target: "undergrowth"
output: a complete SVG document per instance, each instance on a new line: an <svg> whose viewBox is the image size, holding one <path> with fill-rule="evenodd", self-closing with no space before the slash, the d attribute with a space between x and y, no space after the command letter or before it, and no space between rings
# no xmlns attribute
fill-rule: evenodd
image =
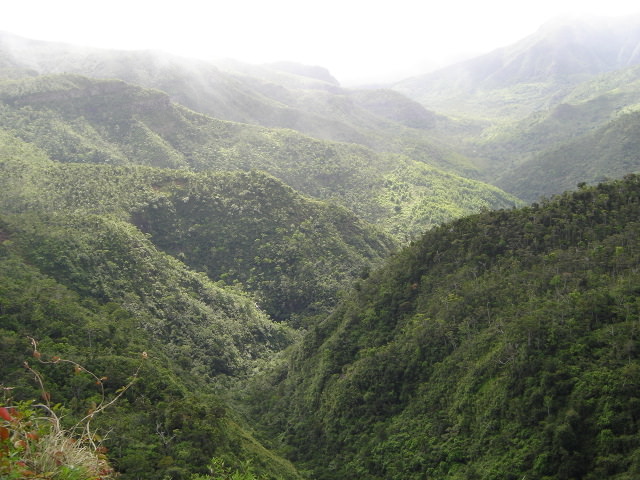
<svg viewBox="0 0 640 480"><path fill-rule="evenodd" d="M39 387L42 399L41 404L30 401L14 402L11 395L13 388L2 386L3 398L0 402L0 476L3 480L24 479L53 480L111 480L117 475L106 457L107 449L101 444L102 438L92 431L92 422L93 418L115 403L133 384L137 377L141 364L126 385L117 390L115 396L108 399L105 393L104 384L106 377L99 377L76 362L56 356L44 359L35 340L31 339L34 358L38 364L65 364L73 367L73 373L90 375L99 389L101 401L72 426L68 427L63 426L63 407L59 404L53 405L41 375L29 362L24 362L25 369L33 376ZM142 361L148 356L143 352Z"/></svg>

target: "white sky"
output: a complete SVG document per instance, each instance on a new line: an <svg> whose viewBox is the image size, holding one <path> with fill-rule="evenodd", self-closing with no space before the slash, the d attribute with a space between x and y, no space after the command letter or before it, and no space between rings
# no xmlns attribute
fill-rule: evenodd
<svg viewBox="0 0 640 480"><path fill-rule="evenodd" d="M48 0L4 0L0 12L0 30L32 38L119 49L157 49L198 58L232 58L251 63L285 60L326 67L343 84L396 80L427 71L432 66L470 54L480 54L516 41L533 32L546 21L561 15L582 13L615 16L640 12L640 4L635 0L539 0L534 2L511 0L440 0L433 2L414 0L330 0L316 1L294 0Z"/></svg>

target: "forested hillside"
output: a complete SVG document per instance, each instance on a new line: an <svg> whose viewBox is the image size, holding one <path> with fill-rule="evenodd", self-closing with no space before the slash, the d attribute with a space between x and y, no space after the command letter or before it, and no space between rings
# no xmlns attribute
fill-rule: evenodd
<svg viewBox="0 0 640 480"><path fill-rule="evenodd" d="M563 18L551 21L541 27L534 33L513 44L437 71L399 82L393 88L439 112L476 118L509 119L520 119L542 108L547 108L576 86L594 76L640 63L640 58L637 47L640 42L640 34L637 29L638 17L614 18Z"/></svg>
<svg viewBox="0 0 640 480"><path fill-rule="evenodd" d="M640 478L640 222L640 115L637 20L551 24L513 46L387 88L346 89L324 68L285 62L264 65L190 60L158 52L118 52L27 40L0 31L0 477L51 480L171 479L178 480L338 479L629 480ZM97 466L91 471L73 464L63 448L85 449ZM57 445L53 453L43 447L48 440Z"/></svg>
<svg viewBox="0 0 640 480"><path fill-rule="evenodd" d="M561 19L545 25L533 34L514 44L430 74L400 82L394 88L438 112L453 117L436 123L435 129L442 138L477 165L480 178L530 202L565 191L584 181L592 184L640 170L640 157L636 154L634 133L640 96L638 44L638 17L612 19Z"/></svg>
<svg viewBox="0 0 640 480"><path fill-rule="evenodd" d="M381 225L403 240L434 224L485 208L495 208L514 205L518 200L492 186L440 170L402 155L376 153L361 146L317 140L289 130L276 130L213 119L172 103L167 95L159 91L147 90L114 80L96 80L75 76L50 76L0 82L0 126L25 141L37 145L58 162L147 165L166 168L229 171L258 169L270 173L303 194L343 205L364 219Z"/></svg>
<svg viewBox="0 0 640 480"><path fill-rule="evenodd" d="M106 215L139 227L140 231L149 234L154 246L170 254L213 279L248 290L272 318L289 321L313 314L327 313L337 299L337 294L353 279L380 262L397 245L391 237L360 220L345 208L305 198L272 177L259 173L224 172L192 173L186 171L134 166L84 165L52 162L41 150L8 135L0 135L0 151L4 157L0 164L2 193L0 200L4 211L17 213L38 212L49 214Z"/></svg>
<svg viewBox="0 0 640 480"><path fill-rule="evenodd" d="M572 136L568 133L561 142L533 154L526 161L503 172L495 182L527 201L534 201L542 197L548 197L557 192L571 189L574 180L578 178L591 183L621 177L626 173L640 171L640 112L631 109L627 112L617 115L599 127L588 131L581 135Z"/></svg>
<svg viewBox="0 0 640 480"><path fill-rule="evenodd" d="M482 180L529 201L564 191L583 180L592 183L637 169L636 160L621 162L617 156L609 155L608 162L614 165L612 174L581 160L582 135L587 135L617 119L618 114L632 112L637 104L638 18L621 19L567 18L551 22L521 41L476 58L424 75L397 83L390 89L343 89L326 69L288 63L251 65L229 60L215 63L189 59L151 51L128 52L93 49L25 39L6 33L0 34L0 71L4 77L25 80L43 75L73 73L98 79L120 79L130 84L163 91L171 101L217 119L295 130L315 138L362 145L376 152L348 152L349 156L374 158L379 167L392 152L400 170L409 167L408 159L473 179ZM172 165L184 163L185 149L201 150L184 142L179 146L145 122L135 125L132 134L156 151L141 153L140 159L148 162L151 154ZM275 169L273 159L267 159L268 169L263 162L251 162L254 167L266 170L299 190L307 188ZM547 174L549 159L562 147L563 181ZM243 129L242 143L255 144L255 131ZM419 198L413 213L429 218ZM379 214L392 218L394 205L385 205ZM456 215L449 211L436 217L436 223ZM395 219L394 228L407 222L405 215ZM363 205L359 214L372 215L371 207ZM447 182L444 191L458 191L458 187ZM445 199L442 203L461 203L462 199ZM385 203L386 192L380 192L378 203ZM526 176L517 170L525 162ZM160 135L161 145L149 135ZM275 148L271 139L266 151ZM527 178L535 184L529 190ZM591 167L587 173L582 167L587 164ZM282 157L274 162L282 167ZM601 150L616 146L608 143Z"/></svg>
<svg viewBox="0 0 640 480"><path fill-rule="evenodd" d="M622 181L587 187L545 203L517 210L489 212L455 221L430 231L365 280L359 281L335 313L312 329L282 363L255 383L250 405L271 438L279 437L290 459L311 470L313 478L439 479L573 479L635 479L640 473L639 326L638 321L640 178L631 176Z"/></svg>
<svg viewBox="0 0 640 480"><path fill-rule="evenodd" d="M626 173L640 170L640 158L637 147L638 110L640 103L640 68L636 66L597 76L574 89L553 108L535 113L510 127L495 129L490 139L480 147L485 155L491 159L490 175L496 177L495 183L529 201L535 201L541 197L571 189L576 179L592 183L609 178L619 178Z"/></svg>
<svg viewBox="0 0 640 480"><path fill-rule="evenodd" d="M151 475L187 478L197 472L205 473L210 460L217 457L236 469L251 461L256 471L278 478L296 478L295 469L263 449L242 426L241 419L214 393L219 382L242 377L293 341L296 334L272 318L302 325L305 318L327 312L336 301L339 291L386 256L395 242L342 208L307 199L272 177L258 173L196 173L137 166L116 166L53 162L44 151L9 134L0 135L0 187L2 258L0 313L3 343L2 384L13 388L17 399L39 396L20 365L30 356L29 336L37 339L48 357L64 355L113 380L106 385L112 395L134 371L142 350L150 354L138 381L112 411L100 418L99 426L113 435L105 442L123 479ZM73 419L96 395L86 385L73 387L72 379L49 366L45 378L52 397L70 408ZM191 271L184 262L207 274Z"/></svg>
<svg viewBox="0 0 640 480"><path fill-rule="evenodd" d="M253 439L247 427L215 390L216 379L242 375L254 367L256 360L266 358L294 340L292 333L256 309L248 296L218 287L203 275L188 270L182 263L158 251L143 234L127 223L104 216L29 213L21 216L3 215L0 221L0 375L3 387L3 401L40 400L43 392L22 363L32 360L30 337L39 341L39 357L54 364L33 366L42 373L47 400L62 405L65 425L72 425L98 402L101 384L110 400L130 381L135 382L114 406L95 418L94 429L101 434L111 462L124 479L173 477L187 479L194 473L207 473L207 466L214 456L239 469L250 460L257 471L273 478L298 478L292 466L274 456ZM102 379L98 387L91 376L55 360L61 357L76 362Z"/></svg>
<svg viewBox="0 0 640 480"><path fill-rule="evenodd" d="M418 102L388 89L363 90L342 88L326 69L284 62L264 65L251 65L231 60L212 62L179 57L156 51L125 52L83 48L69 45L29 40L0 32L0 69L8 78L70 73L100 79L119 79L131 84L163 91L175 102L218 119L277 128L293 129L318 139L360 144L380 152L403 153L418 161L466 175L477 173L473 163L443 143L431 132L438 117Z"/></svg>
<svg viewBox="0 0 640 480"><path fill-rule="evenodd" d="M123 478L157 477L190 478L191 474L204 473L213 457L239 469L250 460L257 471L278 478L298 478L292 466L265 450L216 391L216 384L229 376L240 377L296 339L294 333L255 307L255 300L238 289L225 288L161 251L129 221L130 214L162 196L152 182L174 181L169 171L129 167L59 164L49 160L44 152L4 133L0 138L0 323L2 348L0 374L4 400L39 399L38 385L21 365L31 358L31 338L38 340L43 358L64 357L105 378L106 395L113 398L134 374L144 351L148 358L143 363L134 384L116 404L95 419L97 431L111 434L104 441L111 461ZM73 375L73 369L60 365L35 366L42 371L48 397L55 404L62 404L67 425L81 417L96 402L99 391L90 375ZM189 182L187 172L177 178Z"/></svg>
<svg viewBox="0 0 640 480"><path fill-rule="evenodd" d="M110 435L100 441L121 478L205 479L205 474L265 478L299 478L295 468L257 442L236 405L227 399L229 386L240 382L299 337L294 328L305 329L329 313L352 282L378 266L398 244L431 225L474 211L519 202L498 189L448 173L398 154L377 153L364 147L314 139L290 130L276 130L215 119L173 103L167 94L110 79L97 80L71 75L41 76L4 56L5 79L0 82L0 175L1 238L0 312L3 348L2 372L3 403L18 406L14 419L33 414L20 401L42 397L60 412L67 426L97 408L95 428ZM13 460L2 454L2 473L36 467L20 454L22 442L37 442L36 437L19 437L14 423L1 424L2 441L17 437L10 450ZM26 359L37 353L36 365L42 385L21 367ZM422 111L406 101L412 121L420 122ZM384 108L373 98L364 96L359 100L373 110ZM117 397L118 401L104 412L97 406ZM74 376L60 366L76 365ZM9 410L3 410L3 421L10 422ZM390 93L388 102L395 103L398 95Z"/></svg>

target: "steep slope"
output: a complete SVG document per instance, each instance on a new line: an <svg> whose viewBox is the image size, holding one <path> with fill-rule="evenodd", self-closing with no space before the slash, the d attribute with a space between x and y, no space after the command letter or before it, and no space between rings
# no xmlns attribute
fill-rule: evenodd
<svg viewBox="0 0 640 480"><path fill-rule="evenodd" d="M616 19L594 18L560 19L543 26L535 33L512 45L424 76L406 80L394 86L395 89L419 101L427 107L443 113L482 118L521 118L536 110L548 108L567 93L571 88L595 75L640 63L640 31L637 27L640 19L624 17Z"/></svg>
<svg viewBox="0 0 640 480"><path fill-rule="evenodd" d="M333 308L341 291L363 272L378 264L389 255L396 245L392 238L362 221L344 207L308 200L274 178L258 173L203 174L197 177L167 177L153 186L166 194L135 212L132 220L145 232L150 233L155 244L215 279L223 279L229 283L239 283L255 296L259 306L274 319L296 325L304 318L313 315L325 315Z"/></svg>
<svg viewBox="0 0 640 480"><path fill-rule="evenodd" d="M249 429L212 387L212 379L229 374L238 375L252 367L255 361L291 342L292 337L282 326L275 325L254 308L250 299L215 286L203 276L190 271L179 262L157 252L144 236L126 224L108 218L53 215L42 217L33 214L0 218L0 374L3 384L3 402L37 400L45 392L68 429L100 401L100 390L103 386L109 401L130 381L135 383L113 406L94 419L93 431L103 436L110 460L124 479L166 477L188 480L193 473L205 473L213 456L239 469L248 461L271 478L299 478L292 466L266 450L252 437ZM22 365L26 360L41 373L44 382L43 393ZM91 376L54 357L76 362L102 379L98 387ZM31 359L30 337L39 341L39 357ZM52 363L40 365L38 358Z"/></svg>
<svg viewBox="0 0 640 480"><path fill-rule="evenodd" d="M268 172L304 194L343 205L370 222L383 224L401 237L414 235L434 223L485 208L509 206L518 201L493 187L447 173L401 155L380 154L359 146L316 140L289 130L275 130L218 120L191 111L172 103L167 95L159 91L147 90L114 80L96 80L75 76L53 76L0 82L0 125L25 141L39 145L52 159L61 162L116 164L137 164L195 170L262 170Z"/></svg>
<svg viewBox="0 0 640 480"><path fill-rule="evenodd" d="M638 171L638 160L633 153L635 116L629 114L637 111L640 100L639 66L640 58L640 17L622 18L566 18L550 22L528 37L514 44L430 74L399 83L394 88L430 108L458 118L457 122L439 120L435 128L443 141L453 145L476 165L481 173L478 177L528 201L560 193L582 182L591 183Z"/></svg>
<svg viewBox="0 0 640 480"><path fill-rule="evenodd" d="M484 139L474 143L476 151L487 159L486 177L499 186L525 199L533 201L544 195L549 196L573 187L580 182L593 182L608 178L622 177L626 173L637 171L640 166L635 153L637 112L640 104L640 68L636 66L601 75L576 87L556 106L548 110L538 112L510 126L496 127L485 132Z"/></svg>
<svg viewBox="0 0 640 480"><path fill-rule="evenodd" d="M0 58L6 58L7 70L4 74L0 62L0 74L13 77L24 71L24 75L73 73L94 78L117 78L132 84L165 91L172 100L191 109L220 119L278 128L290 128L319 139L361 144L381 152L409 153L414 159L460 173L472 175L477 171L471 163L449 147L438 142L437 135L431 134L433 114L420 105L397 93L391 94L386 90L357 91L341 88L336 80L323 68L282 62L268 65L250 65L228 60L219 60L214 63L179 57L156 51L124 52L82 48L69 45L35 41L0 32ZM361 95L379 98L373 102L359 102Z"/></svg>
<svg viewBox="0 0 640 480"><path fill-rule="evenodd" d="M624 180L578 190L544 204L518 210L489 212L459 220L427 232L420 241L395 256L386 266L358 284L333 315L317 325L278 367L255 384L254 413L272 435L279 434L290 458L310 469L314 478L421 479L508 479L635 478L640 471L640 398L640 332L637 320L640 252L638 218L640 211L640 177L630 176Z"/></svg>
<svg viewBox="0 0 640 480"><path fill-rule="evenodd" d="M640 67L636 66L597 76L591 80L580 84L573 89L553 107L535 113L511 125L499 125L484 132L485 142L480 142L475 147L481 149L482 154L491 158L491 166L497 170L504 169L506 162L519 163L529 155L574 140L599 128L616 119L622 114L636 111L640 103Z"/></svg>
<svg viewBox="0 0 640 480"><path fill-rule="evenodd" d="M359 219L345 208L316 201L303 197L274 178L262 173L212 172L199 174L174 170L82 164L62 164L50 161L42 152L7 135L0 135L0 169L2 173L0 203L4 212L72 212L85 215L106 215L132 223L149 235L154 245L214 279L242 285L271 317L281 321L300 322L302 317L314 314L326 314L335 303L339 291L362 272L381 262L396 245L391 238Z"/></svg>
<svg viewBox="0 0 640 480"><path fill-rule="evenodd" d="M264 448L252 435L242 417L223 399L225 383L243 377L297 338L291 329L274 321L255 305L255 300L237 288L226 288L158 249L149 237L129 222L132 215L169 196L170 184L212 186L232 180L233 175L207 178L192 173L137 167L53 163L42 150L0 131L0 374L3 386L3 403L35 400L45 393L69 427L86 415L87 410L100 401L100 389L103 385L108 399L114 398L129 381L135 382L115 404L94 420L94 432L111 434L104 439L112 463L124 479L168 477L187 480L195 473L206 473L212 459L242 472L250 462L256 473L272 478L300 478L292 466ZM57 356L78 363L102 379L99 387L91 376L53 359ZM22 366L26 359L43 375L43 393ZM41 353L32 361L29 337L37 339ZM232 203L237 193L231 187L217 199ZM273 178L255 175L253 185L269 185ZM199 217L183 218L187 228L195 225ZM348 229L352 218L340 219ZM233 205L245 205L239 197Z"/></svg>
<svg viewBox="0 0 640 480"><path fill-rule="evenodd" d="M549 196L575 187L576 181L594 183L608 179L623 177L627 173L640 171L640 111L620 115L603 126L580 136L576 139L569 141L534 154L526 161L517 167L506 171L496 180L496 184L526 200L534 201L544 196Z"/></svg>

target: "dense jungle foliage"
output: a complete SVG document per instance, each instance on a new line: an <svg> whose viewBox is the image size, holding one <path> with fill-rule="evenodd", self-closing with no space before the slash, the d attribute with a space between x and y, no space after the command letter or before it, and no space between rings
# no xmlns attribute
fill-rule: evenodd
<svg viewBox="0 0 640 480"><path fill-rule="evenodd" d="M583 26L545 28L518 44L388 89L346 90L323 68L288 64L250 66L231 61L216 65L158 53L101 51L25 40L0 32L0 478L55 480L170 480L361 479L632 480L640 477L640 222L640 177L632 175L594 187L588 184L638 171L640 86L635 30L612 24L599 33L610 42L604 51ZM88 463L71 462L71 453L86 450ZM540 200L578 184L578 191Z"/></svg>
<svg viewBox="0 0 640 480"><path fill-rule="evenodd" d="M149 235L154 245L217 281L240 286L252 294L261 307L275 319L299 324L307 316L327 313L337 300L339 292L363 272L380 262L397 244L392 238L362 221L345 208L305 198L274 178L258 172L191 173L187 171L133 166L118 166L63 164L50 161L42 151L11 136L0 134L0 150L4 157L0 162L2 194L0 200L5 211L19 213L38 211L51 213L72 212L79 214L109 215L132 223Z"/></svg>
<svg viewBox="0 0 640 480"><path fill-rule="evenodd" d="M357 145L316 140L291 130L277 130L214 119L172 103L164 92L147 90L114 80L94 80L80 76L60 75L0 81L0 127L23 140L38 146L54 161L121 165L144 165L175 169L230 171L262 170L269 173L305 195L343 205L368 222L378 223L403 241L432 225L484 209L508 207L518 203L517 199L490 185L447 172L400 154L379 153Z"/></svg>
<svg viewBox="0 0 640 480"><path fill-rule="evenodd" d="M322 197L338 199L361 213L391 211L411 228L423 228L417 212L429 223L490 206L499 197L511 204L515 200L483 185L417 163L407 170L407 159L375 154L359 147L322 142L284 131L280 132L216 121L171 104L163 93L138 89L119 82L64 76L2 82L0 147L3 285L0 309L3 347L2 384L11 390L7 403L39 397L38 387L20 367L30 353L29 337L37 339L47 358L66 356L107 378L106 393L113 396L126 383L142 350L150 355L134 384L114 407L96 419L96 428L112 433L104 440L112 464L124 479L150 475L180 479L198 475L257 475L272 478L297 478L296 469L257 443L235 408L223 397L229 386L294 341L297 334L275 319L306 328L315 316L326 315L353 279L366 274L396 247L397 240L359 219L345 207L303 197L274 177L250 169L272 165L276 173L290 171L290 178ZM45 364L42 374L51 398L64 405L66 421L72 423L96 401L90 377L80 381ZM377 220L402 238L411 231L392 227L400 221L381 215ZM436 189L445 201L433 210ZM297 168L301 158L308 163L309 172Z"/></svg>
<svg viewBox="0 0 640 480"><path fill-rule="evenodd" d="M528 202L533 202L572 189L580 182L594 184L640 170L640 162L637 152L638 108L640 104L640 58L637 54L637 45L640 40L637 19L617 18L600 22L582 18L548 23L531 35L513 44L437 71L400 82L394 88L440 114L434 128L440 140L447 143L477 166L480 178Z"/></svg>
<svg viewBox="0 0 640 480"><path fill-rule="evenodd" d="M574 179L579 177L591 183L622 177L626 173L640 170L640 158L637 154L640 150L640 112L631 108L624 113L616 115L596 128L588 129L580 135L574 136L566 129L558 129L564 132L563 140L542 151L536 151L526 162L505 172L496 183L500 185L509 185L509 190L527 200L534 201L542 197L570 189ZM574 123L566 120L559 119L564 123Z"/></svg>
<svg viewBox="0 0 640 480"><path fill-rule="evenodd" d="M254 308L251 299L215 286L205 276L191 272L179 262L157 251L144 235L130 225L117 220L95 216L36 215L4 216L0 228L0 311L1 347L0 376L14 401L40 398L39 387L21 365L32 356L29 336L38 339L42 356L70 358L107 379L104 386L111 397L135 372L143 351L148 354L134 384L118 402L95 420L96 430L107 436L104 443L115 468L121 472L121 478L189 478L192 473L204 473L214 455L240 467L250 459L258 471L271 474L272 478L296 478L295 470L263 449L215 392L216 378L248 371L256 361L292 342L292 334ZM39 367L52 402L64 404L66 421L72 423L90 409L99 392L90 376L74 374L73 368L55 364Z"/></svg>
<svg viewBox="0 0 640 480"><path fill-rule="evenodd" d="M3 133L0 144L1 225L0 322L2 344L1 379L14 401L40 398L38 386L20 366L31 356L29 336L37 339L45 357L64 356L109 379L104 386L111 397L132 376L143 350L150 356L127 394L95 421L97 432L111 432L104 441L111 461L123 478L189 478L194 474L209 475L211 459L220 462L216 471L279 478L298 478L292 466L264 449L251 435L249 428L221 396L232 379L243 377L297 337L289 328L275 322L254 305L256 300L236 285L231 289L189 269L184 263L158 249L151 238L131 223L132 217L145 218L147 227L155 223L142 214L153 205L168 205L172 198L184 208L186 195L211 194L207 201L241 211L257 205L255 200L242 198L247 188L263 191L260 206L265 226L272 215L272 228L264 236L283 245L285 237L277 219L287 228L321 217L326 221L319 228L326 242L336 242L333 260L329 251L319 258L343 275L359 275L393 243L343 210L305 199L268 175L247 173L210 175L140 167L63 164L52 162L42 150ZM95 402L97 392L90 377L81 379L57 365L45 365L41 371L53 402L64 404L66 422L72 423ZM334 296L347 280L336 276L312 285L305 295L322 304L322 294ZM240 215L225 219L232 235L247 234L254 224ZM183 216L184 236L207 219L195 210L191 220ZM358 251L339 267L341 254L369 244L371 259ZM253 241L246 251L235 251L252 259L263 243ZM297 248L313 248L310 241L297 237ZM229 244L231 238L214 245L220 249Z"/></svg>
<svg viewBox="0 0 640 480"><path fill-rule="evenodd" d="M640 280L640 176L594 187L583 186L576 192L519 210L487 212L435 228L356 285L334 314L310 330L284 361L275 366L246 393L256 420L264 426L268 438L278 439L290 459L317 479L416 479L634 479L640 474L640 307L638 300Z"/></svg>

